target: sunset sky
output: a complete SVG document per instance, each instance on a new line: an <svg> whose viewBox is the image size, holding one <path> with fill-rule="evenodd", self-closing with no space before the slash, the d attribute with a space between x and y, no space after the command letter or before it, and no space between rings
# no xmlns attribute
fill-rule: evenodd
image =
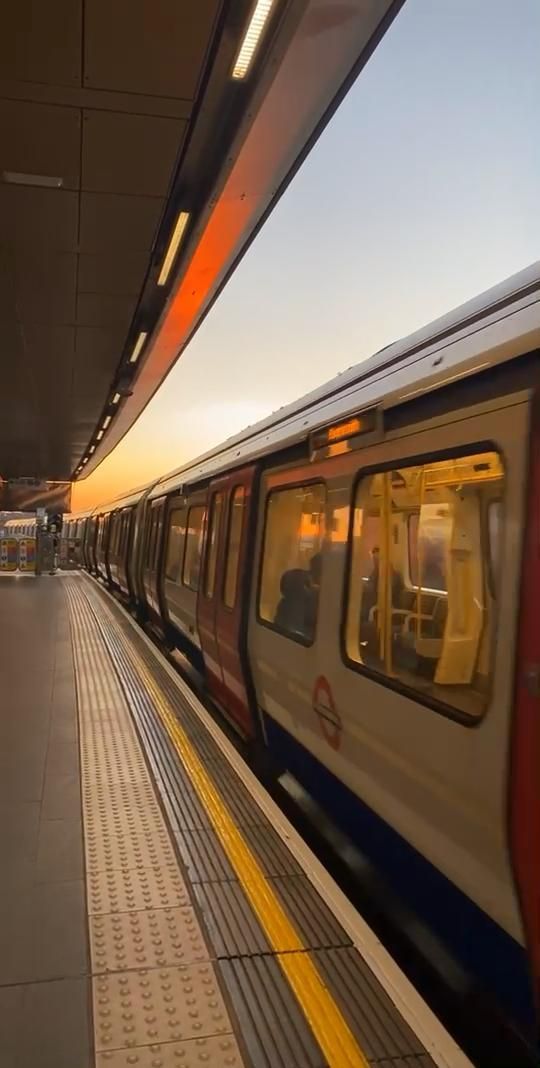
<svg viewBox="0 0 540 1068"><path fill-rule="evenodd" d="M94 474L73 488L73 510L89 507L181 464L393 340L403 336L540 257L540 140L537 133L540 108L540 4L535 0L406 0L405 6L179 362L131 432Z"/></svg>

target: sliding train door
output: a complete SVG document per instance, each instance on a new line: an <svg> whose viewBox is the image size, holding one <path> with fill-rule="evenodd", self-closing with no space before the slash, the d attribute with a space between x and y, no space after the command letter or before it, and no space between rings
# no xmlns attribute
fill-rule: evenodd
<svg viewBox="0 0 540 1068"><path fill-rule="evenodd" d="M209 488L209 502L203 575L198 602L198 625L209 685L214 698L244 736L253 736L254 726L250 712L247 688L247 665L245 652L246 592L249 575L248 552L253 483L256 469L252 466L214 481Z"/></svg>

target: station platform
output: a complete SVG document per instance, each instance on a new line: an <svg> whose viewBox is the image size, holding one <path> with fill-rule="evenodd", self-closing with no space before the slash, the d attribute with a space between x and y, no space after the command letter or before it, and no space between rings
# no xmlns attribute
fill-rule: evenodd
<svg viewBox="0 0 540 1068"><path fill-rule="evenodd" d="M0 583L0 1063L3 1068L177 1068L466 1068L471 1065L253 774L199 699L118 603L85 574L4 578Z"/></svg>

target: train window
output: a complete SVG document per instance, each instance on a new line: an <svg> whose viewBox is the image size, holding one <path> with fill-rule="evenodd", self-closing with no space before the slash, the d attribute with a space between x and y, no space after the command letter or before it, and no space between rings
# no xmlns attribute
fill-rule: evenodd
<svg viewBox="0 0 540 1068"><path fill-rule="evenodd" d="M431 504L425 503L419 512L412 513L408 519L408 555L410 584L416 588L419 584L419 572L421 567L421 583L423 588L443 592L447 592L446 563L446 548L450 535L452 522L448 504Z"/></svg>
<svg viewBox="0 0 540 1068"><path fill-rule="evenodd" d="M119 545L119 541L121 518L121 513L117 512L112 516L111 521L110 553L110 557L118 555Z"/></svg>
<svg viewBox="0 0 540 1068"><path fill-rule="evenodd" d="M145 564L148 569L152 557L153 547L153 541L155 532L154 519L153 513L150 513L147 521L147 535L145 551Z"/></svg>
<svg viewBox="0 0 540 1068"><path fill-rule="evenodd" d="M215 493L212 499L210 514L207 555L204 590L206 597L210 598L214 595L218 548L221 516L223 505L223 493Z"/></svg>
<svg viewBox="0 0 540 1068"><path fill-rule="evenodd" d="M171 511L169 519L169 527L166 566L165 571L166 579L174 583L178 583L180 578L182 553L186 531L186 508L176 508Z"/></svg>
<svg viewBox="0 0 540 1068"><path fill-rule="evenodd" d="M497 580L499 572L502 525L502 501L497 499L489 501L487 513L487 535L489 559L489 567L490 589L492 596L496 597Z"/></svg>
<svg viewBox="0 0 540 1068"><path fill-rule="evenodd" d="M163 523L163 506L161 504L155 506L154 515L154 535L151 568L153 572L156 572L158 568L159 553L161 542L161 535Z"/></svg>
<svg viewBox="0 0 540 1068"><path fill-rule="evenodd" d="M126 510L121 514L120 529L118 554L123 557L125 553L127 542L127 538L130 520L131 512L130 510Z"/></svg>
<svg viewBox="0 0 540 1068"><path fill-rule="evenodd" d="M183 568L183 584L194 591L198 591L202 545L205 510L204 506L194 506L189 509L188 515Z"/></svg>
<svg viewBox="0 0 540 1068"><path fill-rule="evenodd" d="M236 597L237 580L240 552L244 507L245 492L243 486L237 486L233 491L230 501L228 538L226 554L226 566L223 593L223 603L230 609L234 608Z"/></svg>
<svg viewBox="0 0 540 1068"><path fill-rule="evenodd" d="M262 569L259 599L259 617L262 622L308 645L314 640L318 610L318 597L320 570L320 553L324 531L324 519L326 492L323 484L311 484L278 490L271 493L267 503Z"/></svg>
<svg viewBox="0 0 540 1068"><path fill-rule="evenodd" d="M499 456L492 451L370 474L359 481L355 497L345 641L347 659L428 700L449 706L465 716L478 717L485 709L488 698L494 628L494 604L490 596L489 562L485 558L482 527L487 501L503 491L504 474ZM498 510L496 523L498 536L503 513Z"/></svg>

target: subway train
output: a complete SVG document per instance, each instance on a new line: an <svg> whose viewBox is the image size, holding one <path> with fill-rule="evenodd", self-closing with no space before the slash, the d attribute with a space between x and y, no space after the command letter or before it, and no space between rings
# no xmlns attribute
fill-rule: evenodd
<svg viewBox="0 0 540 1068"><path fill-rule="evenodd" d="M392 887L465 979L503 1013L531 1049L537 1046L540 981L540 267L539 262L406 339L399 341L189 464L84 516L72 516L66 529L84 567L112 590L171 646L177 647L203 673L208 696L244 740L297 780Z"/></svg>
<svg viewBox="0 0 540 1068"><path fill-rule="evenodd" d="M3 524L7 535L13 535L23 537L35 537L36 533L36 521L35 517L26 516L13 519L9 519Z"/></svg>

